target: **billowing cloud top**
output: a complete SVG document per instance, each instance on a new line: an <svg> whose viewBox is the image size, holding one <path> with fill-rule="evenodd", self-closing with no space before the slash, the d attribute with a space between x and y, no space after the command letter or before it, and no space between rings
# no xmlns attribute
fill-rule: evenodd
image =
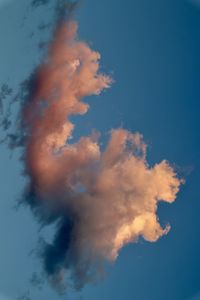
<svg viewBox="0 0 200 300"><path fill-rule="evenodd" d="M98 144L98 134L82 137L76 144L69 143L74 127L70 120L70 116L77 114L85 114L88 109L88 105L81 101L84 97L94 94L99 94L101 90L109 87L112 81L110 77L98 73L100 54L91 50L86 43L79 41L76 36L77 24L73 20L59 23L50 46L47 58L39 67L33 76L29 93L29 98L23 110L23 124L26 129L26 146L25 154L26 170L30 177L29 201L34 210L38 213L43 222L57 222L57 230L53 243L45 246L43 254L44 268L51 280L55 283L62 281L65 272L73 278L76 287L80 287L85 283L95 278L104 261L111 261L115 260L121 248L126 244L137 240L140 235L147 241L153 242L169 231L169 224L164 229L160 225L156 214L158 202L163 201L170 203L174 201L181 182L167 162L163 161L150 169L146 160L146 146L141 135L137 133L131 133L121 128L112 131L107 147L103 151Z"/></svg>
<svg viewBox="0 0 200 300"><path fill-rule="evenodd" d="M74 143L70 141L74 128L70 118L73 115L84 115L90 107L83 101L84 97L100 94L102 90L110 87L112 80L109 76L99 73L99 66L100 54L94 51L84 42L79 41L77 37L77 23L73 21L62 17L55 29L52 41L49 46L48 53L42 64L37 68L28 83L21 114L21 131L23 139L25 170L29 180L29 186L24 200L29 204L41 223L46 225L52 223L56 224L55 236L51 244L44 243L42 254L44 270L51 282L57 287L64 282L66 278L71 278L76 288L80 288L86 283L94 280L99 276L106 261L114 261L117 257L121 248L125 245L141 237L150 242L154 242L169 231L169 224L164 228L160 225L157 215L157 207L160 200L170 203L174 202L182 180L178 179L174 170L165 160L150 168L146 160L146 145L141 134L133 133L121 128L110 131L110 138L106 147L102 149L99 144L99 134L94 132L89 136L82 136L79 141Z"/></svg>

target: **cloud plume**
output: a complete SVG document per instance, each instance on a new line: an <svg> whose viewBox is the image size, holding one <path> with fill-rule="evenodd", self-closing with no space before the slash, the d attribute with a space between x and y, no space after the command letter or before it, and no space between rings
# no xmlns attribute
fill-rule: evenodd
<svg viewBox="0 0 200 300"><path fill-rule="evenodd" d="M73 115L84 115L90 107L83 101L84 97L100 94L103 89L109 88L112 82L111 78L99 72L99 66L100 54L90 49L88 45L77 38L77 23L71 20L66 20L62 18L55 30L48 52L47 56L43 62L35 71L30 80L28 94L22 110L22 120L25 170L29 180L25 200L30 206L42 224L56 224L56 231L53 241L49 244L45 243L42 254L44 270L52 284L59 287L68 277L72 280L76 288L80 288L86 283L95 280L99 275L106 261L114 261L117 257L121 248L128 243L136 241L140 236L150 242L154 242L169 232L169 224L162 229L157 216L157 208L159 201L172 203L175 199L181 183L172 167L165 160L150 168L146 160L146 146L140 133L133 133L121 128L110 131L110 138L106 147L102 149L99 144L99 134L94 132L89 136L81 137L78 142L71 143L74 125L69 118Z"/></svg>

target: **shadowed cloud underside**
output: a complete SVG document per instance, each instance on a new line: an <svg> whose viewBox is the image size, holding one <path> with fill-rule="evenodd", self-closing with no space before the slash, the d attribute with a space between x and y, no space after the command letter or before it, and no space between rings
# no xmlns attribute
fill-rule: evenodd
<svg viewBox="0 0 200 300"><path fill-rule="evenodd" d="M75 125L69 120L72 115L85 114L89 107L82 99L91 95L98 95L104 89L108 88L113 81L110 77L99 73L99 64L100 54L91 50L87 44L78 40L77 35L77 23L70 20L61 20L56 29L45 60L35 71L30 81L27 99L22 110L22 120L25 146L24 159L27 173L30 181L26 199L43 224L56 223L56 232L52 244L45 244L42 254L44 269L51 282L58 287L65 282L65 276L70 277L76 288L80 288L86 283L97 279L102 271L105 261L114 261L117 257L120 249L125 245L136 240L141 236L147 241L154 242L169 231L169 224L164 229L160 226L157 215L157 206L159 201L164 201L170 203L174 201L182 181L178 179L174 170L165 160L149 168L146 158L146 146L140 133L132 133L121 128L112 130L108 144L103 150L99 145L99 133L93 132L90 136L82 137L79 141L74 143L70 142Z"/></svg>

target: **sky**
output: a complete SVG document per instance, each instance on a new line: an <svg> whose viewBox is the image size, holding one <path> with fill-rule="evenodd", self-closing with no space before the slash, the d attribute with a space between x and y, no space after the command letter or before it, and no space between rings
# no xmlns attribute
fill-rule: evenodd
<svg viewBox="0 0 200 300"><path fill-rule="evenodd" d="M28 207L21 207L16 210L16 200L21 196L26 180L22 174L23 166L19 149L9 150L5 143L0 146L1 179L0 226L1 248L0 246L0 299L29 299L72 299L81 300L117 299L184 300L200 299L200 244L199 240L200 228L200 220L198 215L200 207L199 198L200 166L199 111L200 87L199 83L200 67L200 5L199 1L169 0L135 0L123 2L118 0L93 0L84 0L76 10L75 17L79 25L78 32L80 39L87 42L91 48L101 53L101 71L113 78L112 86L97 96L92 96L86 100L90 105L89 111L83 116L72 116L73 121L76 125L74 140L88 133L94 128L102 133L102 143L106 143L110 129L122 127L132 132L141 132L148 147L147 158L150 167L164 159L170 162L185 181L177 195L177 200L173 204L159 203L158 215L162 225L170 224L171 231L154 243L150 243L141 238L138 242L127 245L121 250L115 263L108 264L105 277L96 283L86 285L79 293L70 289L65 296L59 296L46 281L40 289L31 285L30 280L33 273L41 270L40 262L34 254L38 239L39 225ZM0 57L0 85L7 82L16 92L20 83L29 76L34 66L40 62L43 55L42 50L38 50L38 42L49 39L48 33L41 32L36 28L41 21L52 20L52 11L46 7L31 8L25 0L18 1L0 1L0 34L1 38ZM44 233L48 237L53 233L51 228ZM17 108L14 104L11 113L15 114Z"/></svg>

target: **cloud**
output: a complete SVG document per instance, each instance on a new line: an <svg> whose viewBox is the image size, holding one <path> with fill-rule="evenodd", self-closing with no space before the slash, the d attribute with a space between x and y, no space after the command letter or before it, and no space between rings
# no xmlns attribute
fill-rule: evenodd
<svg viewBox="0 0 200 300"><path fill-rule="evenodd" d="M49 245L44 245L43 258L44 268L51 281L57 284L63 281L65 270L73 279L75 286L79 288L99 275L104 261L112 261L116 259L121 248L125 245L136 240L141 236L147 241L154 242L169 231L169 224L164 229L160 225L156 214L158 202L163 201L170 203L174 201L181 182L167 162L163 161L150 169L146 160L146 146L141 135L137 133L131 133L121 128L113 130L110 135L110 140L104 151L100 148L97 134L81 138L77 143L71 144L70 140L74 127L70 120L71 115L87 113L89 106L81 100L87 96L94 94L98 95L102 89L108 88L112 82L112 78L98 73L100 54L91 50L86 43L79 41L76 36L77 24L73 20L59 24L55 32L53 41L49 48L48 56L43 64L38 67L31 80L28 100L23 109L23 126L27 132L24 158L26 165L26 171L30 178L30 186L27 198L32 208L44 223L57 222L57 229L53 243Z"/></svg>
<svg viewBox="0 0 200 300"><path fill-rule="evenodd" d="M99 142L99 134L94 132L89 136L84 136L74 143L70 140L75 126L71 121L71 116L85 114L90 107L82 99L91 95L99 95L102 90L109 88L113 80L108 76L99 72L100 54L89 47L86 43L79 40L77 36L77 22L61 17L58 22L46 57L42 64L38 66L30 78L22 87L23 99L20 124L21 144L24 148L23 159L25 166L25 172L29 180L26 192L24 196L24 202L29 205L41 224L46 225L54 223L56 227L54 239L50 244L44 242L41 255L44 270L49 280L55 288L60 288L67 279L71 279L76 289L83 287L86 283L94 281L101 276L105 263L116 259L121 248L131 242L136 242L140 236L150 242L154 242L169 232L170 226L161 227L157 214L157 208L160 201L171 203L175 200L181 183L172 167L164 160L152 167L147 164L146 155L147 147L140 133L132 133L122 128L113 129L110 134L110 138L106 147L102 149Z"/></svg>

